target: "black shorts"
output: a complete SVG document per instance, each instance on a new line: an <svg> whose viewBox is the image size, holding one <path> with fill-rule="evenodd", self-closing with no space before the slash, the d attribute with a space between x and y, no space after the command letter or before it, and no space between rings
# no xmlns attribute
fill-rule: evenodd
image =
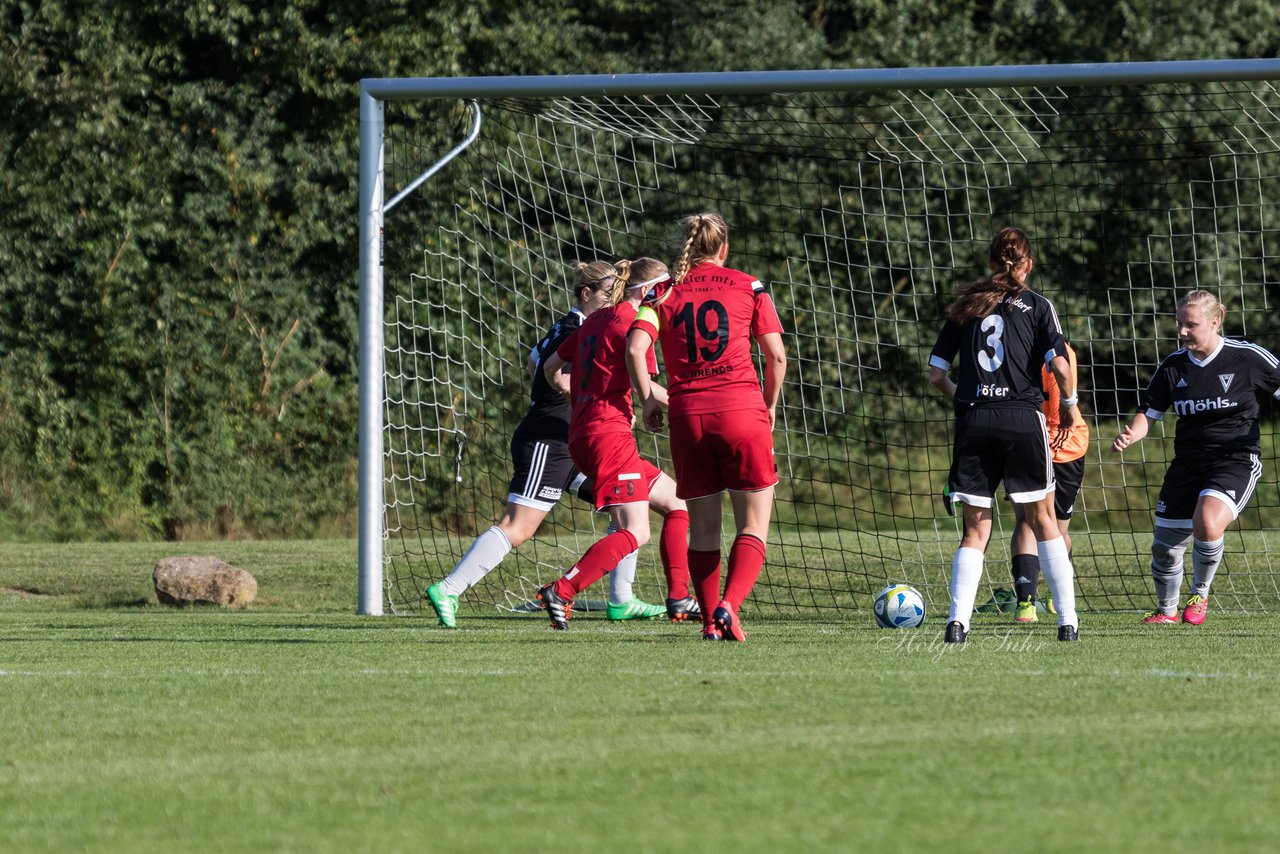
<svg viewBox="0 0 1280 854"><path fill-rule="evenodd" d="M987 405L966 408L958 411L953 460L949 481L950 500L980 507L992 508L997 487L1002 483L1014 503L1032 503L1043 499L1054 487L1053 466L1044 416L1039 409Z"/></svg>
<svg viewBox="0 0 1280 854"><path fill-rule="evenodd" d="M508 502L549 512L566 492L574 493L589 503L593 503L592 483L575 466L570 456L567 440L525 437L517 432L510 441L514 470L509 487Z"/></svg>
<svg viewBox="0 0 1280 854"><path fill-rule="evenodd" d="M1054 476L1056 484L1054 502L1055 518L1060 521L1066 521L1072 518L1075 502L1082 484L1084 472L1084 457L1063 463L1054 463Z"/></svg>
<svg viewBox="0 0 1280 854"><path fill-rule="evenodd" d="M1224 502L1232 509L1233 519L1237 518L1254 493L1262 474L1262 466L1258 453L1250 450L1206 452L1193 456L1175 456L1166 473L1155 512L1156 526L1187 530L1191 530L1195 509L1201 496L1210 495Z"/></svg>

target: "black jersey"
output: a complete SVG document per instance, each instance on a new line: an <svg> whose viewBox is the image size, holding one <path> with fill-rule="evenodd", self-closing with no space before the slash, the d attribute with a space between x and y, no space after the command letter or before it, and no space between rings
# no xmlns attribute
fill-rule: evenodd
<svg viewBox="0 0 1280 854"><path fill-rule="evenodd" d="M1275 356L1262 347L1243 341L1223 339L1216 351L1204 360L1198 360L1185 348L1177 350L1164 359L1155 373L1140 403L1148 418L1159 421L1170 408L1178 415L1174 454L1212 450L1259 450L1259 398L1264 395L1275 396L1280 388L1280 363Z"/></svg>
<svg viewBox="0 0 1280 854"><path fill-rule="evenodd" d="M586 316L576 308L555 323L532 350L529 358L536 364L532 384L530 408L516 429L516 433L526 438L551 438L567 441L571 405L569 400L551 387L544 374L543 367L547 358L556 351L562 342L578 329Z"/></svg>
<svg viewBox="0 0 1280 854"><path fill-rule="evenodd" d="M1039 410L1044 400L1041 376L1042 367L1056 356L1065 354L1065 344L1055 309L1050 301L1034 291L1025 290L1003 299L989 315L959 325L948 319L939 335L929 359L929 365L949 371L953 360L959 356L954 403L958 407L989 404L1028 406Z"/></svg>

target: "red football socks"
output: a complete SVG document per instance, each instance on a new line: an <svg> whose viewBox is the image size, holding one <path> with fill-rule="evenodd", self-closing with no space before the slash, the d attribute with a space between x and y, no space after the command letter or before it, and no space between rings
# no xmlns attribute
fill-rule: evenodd
<svg viewBox="0 0 1280 854"><path fill-rule="evenodd" d="M688 549L690 575L694 592L702 611L704 624L709 625L712 611L720 599L720 565L721 557L719 551L703 551Z"/></svg>
<svg viewBox="0 0 1280 854"><path fill-rule="evenodd" d="M591 546L573 568L555 583L555 592L562 598L571 599L579 592L588 587L614 568L621 559L638 548L636 537L627 530L620 530L606 536Z"/></svg>
<svg viewBox="0 0 1280 854"><path fill-rule="evenodd" d="M668 589L667 597L673 599L682 599L689 596L690 571L688 545L689 517L687 511L675 510L668 513L664 520L660 536L659 549Z"/></svg>
<svg viewBox="0 0 1280 854"><path fill-rule="evenodd" d="M766 544L754 535L740 534L734 540L729 557L726 586L723 598L733 606L735 613L740 609L744 601L750 593L762 569L766 555Z"/></svg>

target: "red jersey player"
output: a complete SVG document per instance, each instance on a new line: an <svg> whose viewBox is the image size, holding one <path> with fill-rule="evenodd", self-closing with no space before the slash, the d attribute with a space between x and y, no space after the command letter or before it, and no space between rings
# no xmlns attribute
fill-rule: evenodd
<svg viewBox="0 0 1280 854"><path fill-rule="evenodd" d="M569 402L546 381L541 367L563 341L594 311L612 304L617 272L608 262L578 263L574 275L574 307L550 328L529 354L528 370L532 384L529 409L510 439L513 469L505 513L498 522L479 535L448 577L428 587L425 593L443 627L455 628L460 596L500 564L506 555L532 537L563 495L572 493L585 501L594 501L593 485L572 463L568 447ZM614 572L613 578L621 579L634 572L634 560L625 560ZM635 603L627 602L627 613Z"/></svg>
<svg viewBox="0 0 1280 854"><path fill-rule="evenodd" d="M704 616L704 638L745 641L737 610L749 594L763 565L777 473L773 453L772 431L786 365L781 324L770 296L753 276L724 266L729 252L727 226L721 214L710 212L682 218L677 238L677 262L672 283L654 288L631 329L627 364L644 404L645 426L654 431L662 427L661 393L642 369L644 354L656 339L661 345L668 377L671 451L678 485L677 495L687 501L690 515L689 561L693 585ZM730 552L724 594L720 594L720 554L721 494L728 489L738 530ZM752 337L764 353L765 372L763 394L752 360Z"/></svg>
<svg viewBox="0 0 1280 854"><path fill-rule="evenodd" d="M557 630L567 629L573 597L613 568L621 558L645 544L650 538L649 511L651 507L665 517L659 547L668 583L667 613L674 622L701 614L689 593L687 546L689 518L684 501L676 496L676 482L639 454L632 427L634 421L630 380L625 360L628 334L645 291L667 276L666 266L652 258L616 264L619 273L612 307L598 310L564 341L543 367L549 381L571 396L572 412L569 428L569 449L575 464L594 481L596 508L608 511L615 530L593 545L563 577L539 590L537 597ZM657 371L651 347L644 367L646 379ZM573 364L567 387L561 368L567 363ZM661 388L655 385L654 394L664 400Z"/></svg>

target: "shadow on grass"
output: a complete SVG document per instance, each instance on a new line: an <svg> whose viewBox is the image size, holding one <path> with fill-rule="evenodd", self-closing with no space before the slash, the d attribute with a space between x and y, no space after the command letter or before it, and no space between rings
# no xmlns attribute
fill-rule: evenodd
<svg viewBox="0 0 1280 854"><path fill-rule="evenodd" d="M41 642L53 644L64 643L87 643L96 644L129 643L231 645L239 644L246 645L275 645L330 644L339 642L310 639L277 639L195 638L157 637L117 637L104 638L82 637L41 638ZM0 642L22 643L31 641L30 636L0 636Z"/></svg>
<svg viewBox="0 0 1280 854"><path fill-rule="evenodd" d="M134 594L121 592L80 598L75 603L75 607L88 610L103 609L141 609L156 606L155 600Z"/></svg>

